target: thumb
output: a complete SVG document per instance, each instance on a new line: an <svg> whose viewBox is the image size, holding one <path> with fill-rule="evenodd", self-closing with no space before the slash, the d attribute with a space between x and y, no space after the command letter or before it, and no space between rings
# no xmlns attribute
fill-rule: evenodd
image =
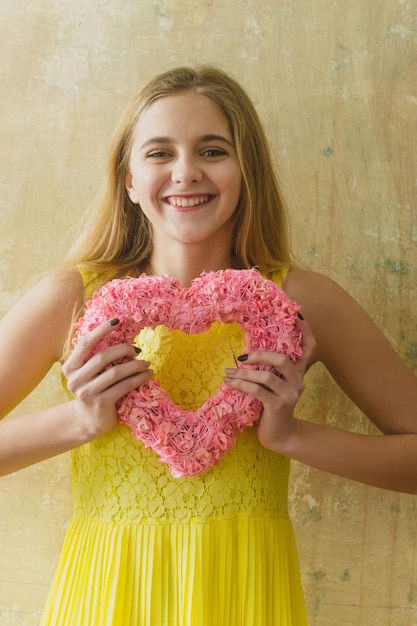
<svg viewBox="0 0 417 626"><path fill-rule="evenodd" d="M298 328L302 334L302 342L303 354L296 362L294 366L303 377L304 374L314 362L313 357L314 352L317 347L317 344L309 324L302 317L298 317L296 323Z"/></svg>

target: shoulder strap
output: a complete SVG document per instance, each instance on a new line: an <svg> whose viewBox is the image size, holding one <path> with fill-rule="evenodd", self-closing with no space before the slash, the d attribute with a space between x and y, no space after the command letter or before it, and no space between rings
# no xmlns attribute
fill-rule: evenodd
<svg viewBox="0 0 417 626"><path fill-rule="evenodd" d="M98 274L97 272L90 271L81 265L77 266L83 281L85 293L85 300L88 300L96 290L100 288L109 278L102 274ZM272 273L269 278L271 280L280 287L283 288L287 274L288 274L289 268L285 268Z"/></svg>
<svg viewBox="0 0 417 626"><path fill-rule="evenodd" d="M289 270L289 268L285 268L281 270L277 270L277 271L272 273L269 278L276 284L280 287L283 288L284 283Z"/></svg>
<svg viewBox="0 0 417 626"><path fill-rule="evenodd" d="M96 290L104 284L108 279L105 275L90 271L81 265L77 266L83 281L85 296L85 300L88 300Z"/></svg>

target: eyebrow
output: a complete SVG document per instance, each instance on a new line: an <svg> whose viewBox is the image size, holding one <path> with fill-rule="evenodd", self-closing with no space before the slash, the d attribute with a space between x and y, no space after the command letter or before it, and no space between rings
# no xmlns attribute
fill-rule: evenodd
<svg viewBox="0 0 417 626"><path fill-rule="evenodd" d="M229 145L234 149L234 144L229 140L225 137L221 135L211 134L207 134L198 138L198 142L206 143L213 141L220 141ZM157 144L163 144L172 143L173 140L171 138L164 136L158 136L149 139L143 143L140 147L140 149L144 149L149 145L156 143Z"/></svg>

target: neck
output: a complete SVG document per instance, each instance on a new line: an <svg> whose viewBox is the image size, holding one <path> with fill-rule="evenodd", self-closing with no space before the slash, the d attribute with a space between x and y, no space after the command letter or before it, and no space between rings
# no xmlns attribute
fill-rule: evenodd
<svg viewBox="0 0 417 626"><path fill-rule="evenodd" d="M234 267L230 251L224 252L220 246L219 249L206 249L202 250L201 244L180 245L174 245L167 248L155 250L151 258L148 270L150 274L161 275L168 275L173 277L180 281L183 286L188 287L194 278L198 277L203 272L217 271L229 268Z"/></svg>

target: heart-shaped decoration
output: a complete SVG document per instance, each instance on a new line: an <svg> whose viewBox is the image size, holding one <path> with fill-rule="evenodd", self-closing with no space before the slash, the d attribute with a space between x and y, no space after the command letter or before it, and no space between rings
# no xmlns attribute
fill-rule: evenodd
<svg viewBox="0 0 417 626"><path fill-rule="evenodd" d="M228 270L204 273L193 281L189 288L184 288L179 281L167 276L149 276L144 274L137 278L117 279L110 281L97 290L86 304L84 314L77 324L74 342L103 321L118 317L122 323L95 347L94 353L109 345L124 342L132 343L142 329L148 327L153 329L161 325L191 334L206 332L215 321L224 323L237 322L244 331L245 353L258 349L283 353L294 361L302 354L301 334L296 325L296 315L300 307L288 298L282 289L273 282L261 276L257 270ZM184 409L176 405L155 379L122 397L116 406L120 420L130 427L132 434L160 456L160 460L168 464L174 477L197 475L214 465L235 443L235 436L246 427L252 425L260 415L261 403L251 395L235 390L224 384L195 411ZM240 367L255 367L242 363Z"/></svg>

